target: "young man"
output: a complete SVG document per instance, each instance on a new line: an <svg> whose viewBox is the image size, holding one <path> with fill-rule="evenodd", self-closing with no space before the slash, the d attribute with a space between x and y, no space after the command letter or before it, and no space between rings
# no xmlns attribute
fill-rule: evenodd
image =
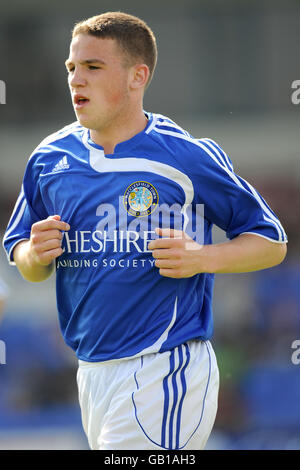
<svg viewBox="0 0 300 470"><path fill-rule="evenodd" d="M213 331L212 296L214 273L236 273L265 269L283 261L286 251L286 236L278 219L255 189L234 173L230 160L220 147L210 139L196 139L165 116L143 111L143 96L154 72L156 61L156 45L153 33L143 21L127 14L111 12L85 20L75 26L67 61L68 79L77 121L45 139L35 150L28 162L21 192L5 234L4 245L11 264L15 264L26 280L37 282L47 279L56 269L58 311L63 337L79 358L78 382L83 424L91 449L203 449L212 429L217 409L218 387L218 368L210 340ZM229 242L212 245L211 230L214 223L226 231Z"/></svg>

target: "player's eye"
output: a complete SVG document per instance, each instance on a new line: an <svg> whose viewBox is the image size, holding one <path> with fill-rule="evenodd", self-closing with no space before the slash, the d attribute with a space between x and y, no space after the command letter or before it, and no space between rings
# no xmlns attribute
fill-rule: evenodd
<svg viewBox="0 0 300 470"><path fill-rule="evenodd" d="M101 69L99 68L101 67L96 66L90 65L87 67L91 70Z"/></svg>

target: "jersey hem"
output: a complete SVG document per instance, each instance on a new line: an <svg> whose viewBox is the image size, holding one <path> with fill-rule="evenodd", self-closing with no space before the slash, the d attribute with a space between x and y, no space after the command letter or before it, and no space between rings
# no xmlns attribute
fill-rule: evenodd
<svg viewBox="0 0 300 470"><path fill-rule="evenodd" d="M106 364L115 362L119 362L132 359L135 359L142 356L142 351L140 351L140 352L136 354L131 356L127 356L111 359L103 359L95 358L94 360L90 359L88 360L83 358L83 356L77 356L79 366L89 366L96 365L100 363L106 363ZM158 352L159 351L153 351L154 354Z"/></svg>
<svg viewBox="0 0 300 470"><path fill-rule="evenodd" d="M159 349L149 352L145 352L142 350L137 353L133 355L128 356L124 356L117 358L105 359L101 359L97 358L93 359L89 358L89 360L85 359L81 354L80 356L76 354L79 366L91 366L96 365L100 363L108 363L119 362L127 360L136 359L140 357L145 356L152 354L157 354L164 353L168 351L171 351L177 347L185 343L188 343L192 341L203 342L211 341L211 336L201 336L197 337L193 337L185 340L177 344L163 349ZM70 346L70 342L66 343Z"/></svg>

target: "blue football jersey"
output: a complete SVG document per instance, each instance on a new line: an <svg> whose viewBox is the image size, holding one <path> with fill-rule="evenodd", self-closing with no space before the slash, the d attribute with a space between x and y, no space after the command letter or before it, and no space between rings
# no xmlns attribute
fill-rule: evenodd
<svg viewBox="0 0 300 470"><path fill-rule="evenodd" d="M212 299L214 276L208 273L201 273L189 278L175 279L161 276L148 245L156 236L155 227L168 227L183 230L200 244L211 244L213 223L225 231L228 238L232 239L242 233L252 233L276 242L286 242L286 235L279 220L259 193L247 182L235 173L230 159L217 143L208 138L196 139L168 118L158 114L147 113L148 123L144 130L127 141L118 144L113 155L104 154L103 148L92 141L88 130L76 122L49 136L36 148L28 161L21 190L4 237L4 246L10 263L14 265L13 250L18 242L29 238L32 224L58 213L62 220L70 224L70 231L64 233L62 244L63 254L56 259L56 281L57 303L61 331L66 342L75 351L78 358L87 361L103 361L168 350L193 338L208 340L213 333Z"/></svg>

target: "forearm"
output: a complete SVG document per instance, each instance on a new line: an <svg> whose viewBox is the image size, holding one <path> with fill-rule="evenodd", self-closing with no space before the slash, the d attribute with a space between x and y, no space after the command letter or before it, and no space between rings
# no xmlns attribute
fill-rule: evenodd
<svg viewBox="0 0 300 470"><path fill-rule="evenodd" d="M285 257L287 249L285 243L275 243L254 234L243 234L230 241L212 245L208 245L204 247L207 264L207 272L218 273L239 273L256 271L272 267L281 263Z"/></svg>
<svg viewBox="0 0 300 470"><path fill-rule="evenodd" d="M163 276L175 278L185 278L201 273L239 273L255 271L269 268L281 263L285 257L287 249L285 243L276 243L254 234L242 234L234 239L224 243L204 245L200 245L194 241L184 232L178 230L157 228L156 232L161 238L151 241L148 246L152 253L155 260L155 266L159 269L159 273Z"/></svg>
<svg viewBox="0 0 300 470"><path fill-rule="evenodd" d="M19 271L24 278L25 279L31 282L42 282L50 277L54 270L54 261L47 265L43 265L35 261L32 255L30 247L30 240L24 240L19 243L15 246L13 253L14 260Z"/></svg>

